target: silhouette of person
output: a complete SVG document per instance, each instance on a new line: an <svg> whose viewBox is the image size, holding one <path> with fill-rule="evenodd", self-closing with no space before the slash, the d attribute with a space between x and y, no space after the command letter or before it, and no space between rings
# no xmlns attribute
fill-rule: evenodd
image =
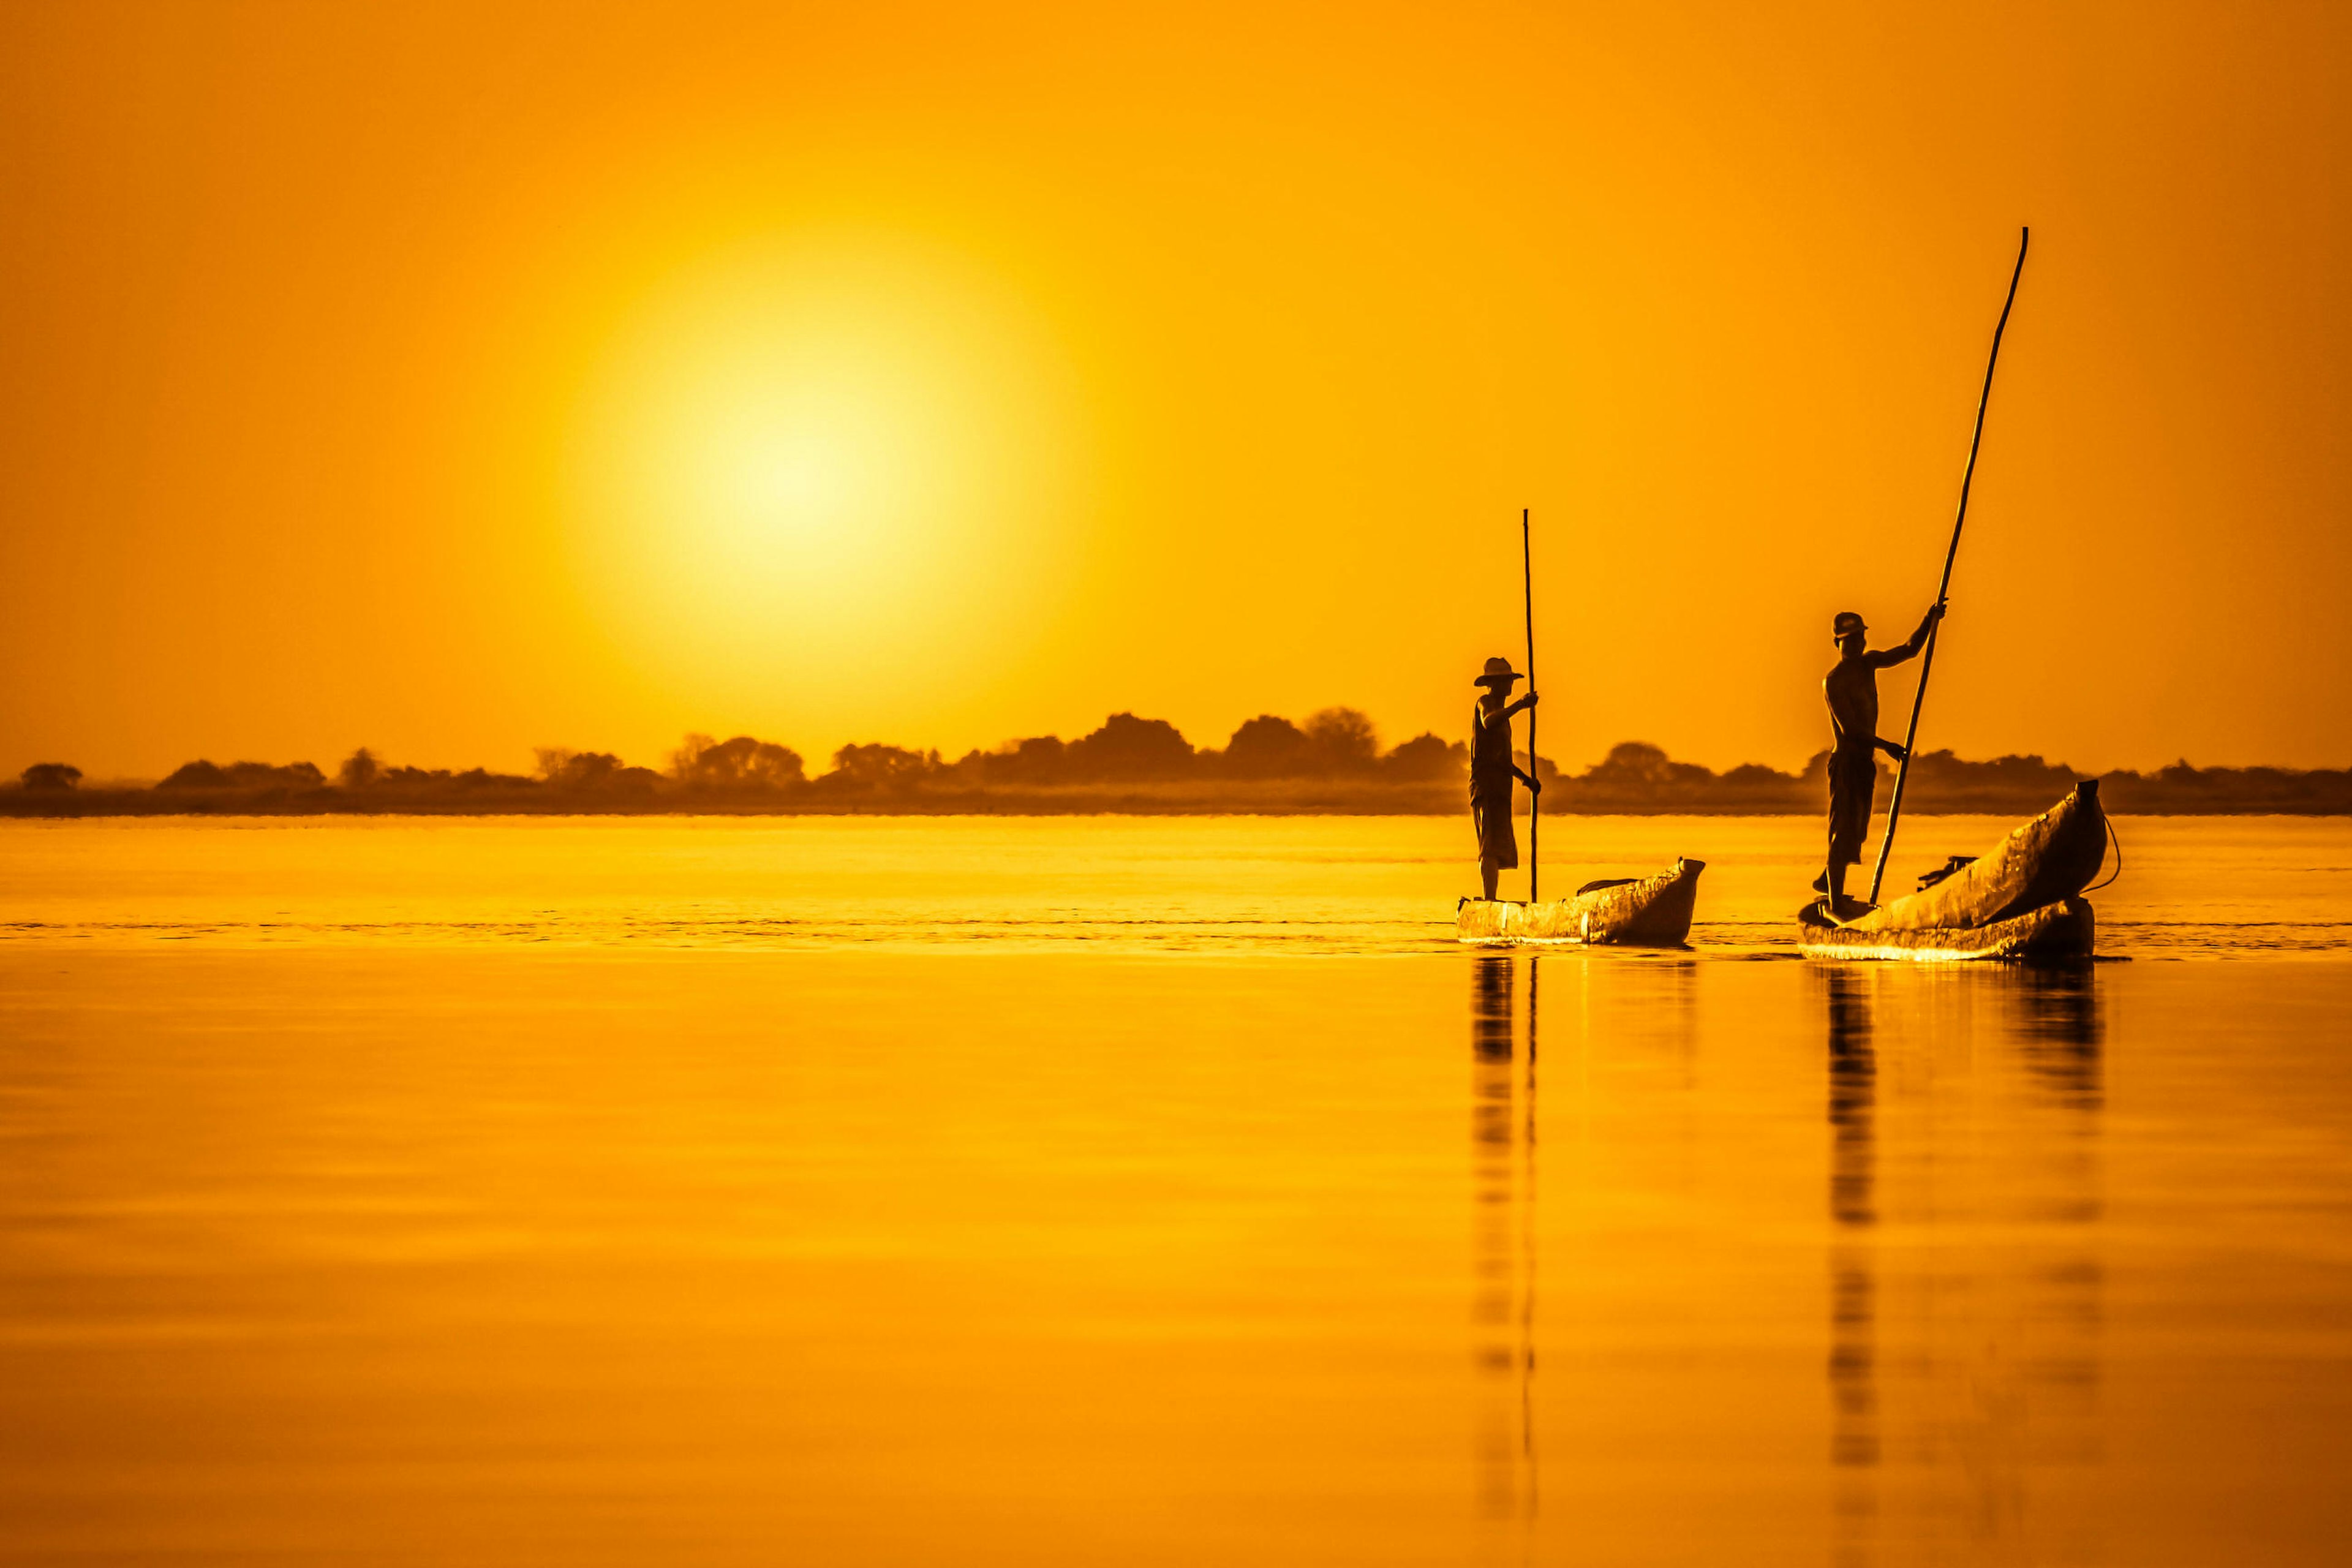
<svg viewBox="0 0 2352 1568"><path fill-rule="evenodd" d="M1866 650L1867 627L1860 614L1848 610L1834 616L1832 635L1843 656L1822 682L1835 737L1828 768L1830 796L1829 854L1825 875L1815 882L1816 889L1827 894L1826 907L1833 919L1859 911L1843 892L1847 867L1859 863L1873 811L1876 772L1875 752L1882 751L1900 763L1906 755L1902 745L1875 736L1879 708L1875 672L1916 658L1946 610L1940 602L1931 607L1909 640L1895 647L1874 652Z"/></svg>
<svg viewBox="0 0 2352 1568"><path fill-rule="evenodd" d="M1510 725L1513 715L1537 706L1538 697L1533 692L1513 703L1507 694L1521 678L1503 657L1487 658L1483 673L1473 683L1486 689L1474 710L1469 796L1479 848L1485 900L1495 900L1500 870L1517 868L1518 858L1512 816L1512 780L1522 781L1533 794L1540 794L1540 782L1516 764Z"/></svg>

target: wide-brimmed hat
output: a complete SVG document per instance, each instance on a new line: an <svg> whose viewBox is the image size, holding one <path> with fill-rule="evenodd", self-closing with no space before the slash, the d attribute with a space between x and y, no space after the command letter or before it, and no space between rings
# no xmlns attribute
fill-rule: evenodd
<svg viewBox="0 0 2352 1568"><path fill-rule="evenodd" d="M1857 612L1847 611L1837 614L1834 618L1832 635L1834 638L1840 639L1853 633L1866 633L1868 629L1863 616Z"/></svg>
<svg viewBox="0 0 2352 1568"><path fill-rule="evenodd" d="M1494 657L1486 659L1483 673L1474 679L1474 685L1492 687L1515 682L1522 677L1512 669L1507 658L1500 657Z"/></svg>

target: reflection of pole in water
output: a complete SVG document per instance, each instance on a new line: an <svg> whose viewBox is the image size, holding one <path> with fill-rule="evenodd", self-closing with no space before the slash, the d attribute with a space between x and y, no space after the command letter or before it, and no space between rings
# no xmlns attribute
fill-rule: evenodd
<svg viewBox="0 0 2352 1568"><path fill-rule="evenodd" d="M1532 1388L1535 1367L1533 1321L1537 1271L1536 1230L1536 1101L1538 1016L1539 956L1528 954L1528 1014L1521 1121L1522 1136L1520 1342L1521 1449L1526 1514L1533 1518L1538 1501Z"/></svg>
<svg viewBox="0 0 2352 1568"><path fill-rule="evenodd" d="M1534 1272L1536 960L1529 959L1528 1037L1523 1068L1518 1053L1514 1012L1517 963L1513 955L1483 955L1473 961L1471 1037L1473 1058L1472 1119L1475 1357L1480 1377L1516 1390L1487 1402L1479 1436L1480 1508L1491 1519L1532 1519L1536 1501L1532 1408Z"/></svg>
<svg viewBox="0 0 2352 1568"><path fill-rule="evenodd" d="M2095 972L1996 967L1949 973L1853 967L1823 970L1827 1034L1830 1451L1836 1563L1948 1553L1955 1561L2088 1560L2098 1555L2094 1525L2076 1510L2082 1489L2062 1468L2098 1462L2101 1307L2099 1133L2102 1033ZM1900 1247L1879 1245L1889 1226L1900 1226Z"/></svg>
<svg viewBox="0 0 2352 1568"><path fill-rule="evenodd" d="M2028 1450L2039 1463L2095 1464L2102 1455L2098 1424L2104 1277L2095 1242L2105 1214L2100 1155L2104 1036L2095 968L2083 964L2022 967L2005 979L2015 1005L2005 1024L2022 1052L2035 1124L2027 1142L2035 1169L2027 1215L2051 1241L2032 1267L2023 1308L2032 1351L2024 1360L2028 1401L2033 1418Z"/></svg>
<svg viewBox="0 0 2352 1568"><path fill-rule="evenodd" d="M1499 953L1474 959L1471 1033L1473 1060L1472 1125L1475 1358L1482 1380L1508 1376L1513 1355L1505 1337L1512 1315L1514 1241L1508 1221L1515 1172L1512 1160L1515 962ZM1514 1443L1508 1419L1496 1403L1485 1400L1478 1440L1480 1511L1492 1519L1516 1513Z"/></svg>
<svg viewBox="0 0 2352 1568"><path fill-rule="evenodd" d="M1866 1535L1877 1507L1874 1471L1881 1456L1876 1381L1877 1279L1868 1231L1876 1222L1875 1121L1877 1077L1866 976L1843 965L1828 970L1828 1116L1831 1131L1829 1214L1832 1228L1829 1384L1832 1410L1831 1458L1838 1475L1835 1495L1842 1560L1861 1561L1856 1535Z"/></svg>

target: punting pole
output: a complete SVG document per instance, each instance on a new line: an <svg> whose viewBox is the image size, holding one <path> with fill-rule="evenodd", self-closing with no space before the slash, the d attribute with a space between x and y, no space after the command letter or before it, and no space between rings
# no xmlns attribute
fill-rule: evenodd
<svg viewBox="0 0 2352 1568"><path fill-rule="evenodd" d="M2030 241L2030 228L2021 228L2020 249L2005 303L1996 326L1958 503L1958 513L1937 597L1938 606L1946 602L1962 530L2001 339L2013 303ZM1886 826L1874 872L1868 901L1877 903L1896 829L1913 749L1941 624L1930 630L1904 744L1905 755L1900 763Z"/></svg>
<svg viewBox="0 0 2352 1568"><path fill-rule="evenodd" d="M1523 551L1523 581L1525 591L1528 677L1531 695L1536 692L1532 605L1531 546L1529 539L1528 508L1522 508ZM1529 867L1530 871L1529 905L1539 901L1538 888L1539 856L1538 826L1539 797L1534 789L1530 789ZM1536 743L1537 710L1531 707L1528 710L1529 776L1538 777Z"/></svg>

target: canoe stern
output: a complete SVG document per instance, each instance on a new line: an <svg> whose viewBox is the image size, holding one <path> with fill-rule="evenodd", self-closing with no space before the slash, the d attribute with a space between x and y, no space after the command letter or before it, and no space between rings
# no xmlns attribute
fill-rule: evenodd
<svg viewBox="0 0 2352 1568"><path fill-rule="evenodd" d="M2006 835L2000 843L1953 875L1919 892L1895 898L1847 923L1876 932L1979 929L2047 907L2081 894L2096 877L2105 858L2107 829L2095 779L2081 784L2053 808Z"/></svg>

